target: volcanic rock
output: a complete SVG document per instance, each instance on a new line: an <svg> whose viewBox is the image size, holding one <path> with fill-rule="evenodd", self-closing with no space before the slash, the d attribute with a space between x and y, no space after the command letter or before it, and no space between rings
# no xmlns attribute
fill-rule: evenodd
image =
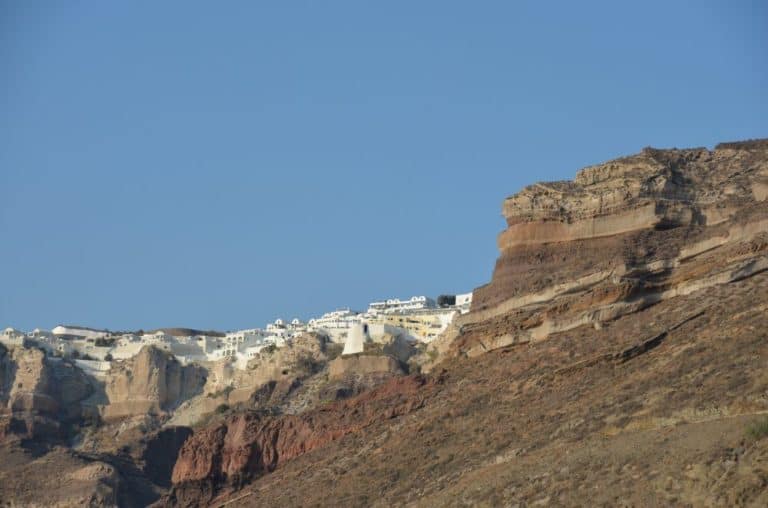
<svg viewBox="0 0 768 508"><path fill-rule="evenodd" d="M497 241L501 252L490 283L475 290L471 313L458 319L452 335L442 338L455 353L473 356L500 347L542 340L555 333L586 325L598 326L667 299L753 275L768 268L768 208L765 201L768 182L768 142L755 142L747 145L729 144L714 149L658 150L649 148L636 155L585 168L578 173L574 181L532 185L504 201L503 211L509 225Z"/></svg>
<svg viewBox="0 0 768 508"><path fill-rule="evenodd" d="M0 441L8 437L58 439L61 423L78 419L81 414L80 402L91 394L93 389L89 380L79 369L58 359L48 359L43 351L34 348L16 347L8 349L0 344Z"/></svg>
<svg viewBox="0 0 768 508"><path fill-rule="evenodd" d="M171 410L182 402L200 393L206 381L206 370L194 364L184 366L171 354L152 346L146 346L134 357L122 363L114 363L106 378L105 387L108 404L101 406L102 415L106 420L145 414L158 414Z"/></svg>

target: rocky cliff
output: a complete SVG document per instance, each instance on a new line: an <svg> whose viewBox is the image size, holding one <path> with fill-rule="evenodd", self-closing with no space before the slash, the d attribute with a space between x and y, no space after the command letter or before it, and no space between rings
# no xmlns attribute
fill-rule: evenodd
<svg viewBox="0 0 768 508"><path fill-rule="evenodd" d="M455 352L472 356L500 347L546 339L551 334L586 325L597 326L664 300L754 275L768 268L768 205L768 141L724 144L711 151L705 149L669 150L644 149L640 154L581 169L573 181L531 185L504 201L503 210L508 226L498 237L500 254L490 283L474 291L473 312L457 321L462 336L450 346ZM446 339L451 342L458 333Z"/></svg>
<svg viewBox="0 0 768 508"><path fill-rule="evenodd" d="M151 346L146 346L136 356L122 363L114 363L106 378L105 391L108 402L101 407L101 413L106 420L147 414L159 414L170 411L184 401L202 393L202 389L206 382L206 370L196 364L184 366L169 353Z"/></svg>
<svg viewBox="0 0 768 508"><path fill-rule="evenodd" d="M242 370L227 362L207 362L206 366L208 378L203 389L203 395L188 400L174 410L174 414L168 423L174 425L194 425L205 419L220 407L242 405L251 408L258 407L262 408L279 406L294 396L304 381L323 369L328 360L327 337L313 333L306 333L294 339L290 344L280 348L265 348L246 364Z"/></svg>
<svg viewBox="0 0 768 508"><path fill-rule="evenodd" d="M7 437L31 438L35 437L55 439L59 438L61 425L78 419L81 415L80 401L89 396L93 390L91 383L80 369L69 363L56 359L48 359L42 351L32 348L16 347L9 350L0 345L0 441Z"/></svg>

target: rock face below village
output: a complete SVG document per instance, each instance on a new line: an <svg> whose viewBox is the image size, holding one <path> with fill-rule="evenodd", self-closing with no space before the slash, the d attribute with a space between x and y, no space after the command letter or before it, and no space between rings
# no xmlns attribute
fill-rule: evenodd
<svg viewBox="0 0 768 508"><path fill-rule="evenodd" d="M220 490L236 488L249 481L271 472L280 465L296 457L377 423L411 413L423 405L425 397L434 392L439 380L415 376L399 378L351 399L342 401L297 415L267 416L253 412L236 414L197 432L182 447L173 471L172 479L174 487L171 493L162 503L192 506L210 503Z"/></svg>
<svg viewBox="0 0 768 508"><path fill-rule="evenodd" d="M0 442L12 438L29 438L56 439L60 437L62 424L79 419L81 415L79 402L89 396L93 390L91 384L83 372L69 363L47 361L44 353L36 349L14 348L9 350L0 345Z"/></svg>
<svg viewBox="0 0 768 508"><path fill-rule="evenodd" d="M206 371L197 365L182 366L171 354L154 347L144 347L137 355L121 364L115 364L107 375L105 390L108 401L101 409L103 417L108 420L145 414L158 414L172 410L182 402L200 394L206 381Z"/></svg>

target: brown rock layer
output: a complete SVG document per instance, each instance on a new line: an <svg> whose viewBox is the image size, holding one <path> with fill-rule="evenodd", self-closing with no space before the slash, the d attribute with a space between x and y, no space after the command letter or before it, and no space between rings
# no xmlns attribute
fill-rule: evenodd
<svg viewBox="0 0 768 508"><path fill-rule="evenodd" d="M403 372L397 360L391 356L387 355L375 355L357 354L359 355L341 356L329 362L329 376L333 379L337 379L352 375L364 375L378 373L402 374Z"/></svg>
<svg viewBox="0 0 768 508"><path fill-rule="evenodd" d="M585 325L597 326L666 299L753 275L768 268L768 208L765 201L768 182L768 141L744 145L732 144L714 149L665 150L645 149L642 153L580 170L574 181L531 185L505 201L503 209L509 227L499 237L500 254L490 283L475 290L472 312L458 319L454 333L444 339L455 353L474 355L497 348L544 339L553 333Z"/></svg>

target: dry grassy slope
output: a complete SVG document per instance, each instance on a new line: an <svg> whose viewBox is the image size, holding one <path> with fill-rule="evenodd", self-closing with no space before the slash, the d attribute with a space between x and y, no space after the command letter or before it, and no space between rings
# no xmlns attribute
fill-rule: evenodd
<svg viewBox="0 0 768 508"><path fill-rule="evenodd" d="M106 463L83 460L64 448L57 448L45 454L40 454L12 445L0 444L0 506L25 507L55 506L59 507L114 506L117 500L121 484L121 480L115 468Z"/></svg>
<svg viewBox="0 0 768 508"><path fill-rule="evenodd" d="M585 327L552 336L547 341L495 351L473 359L453 359L443 364L448 374L443 389L412 414L374 425L291 461L230 497L244 496L236 504L249 506L374 505L454 506L471 505L630 505L765 506L768 502L768 439L757 441L745 438L748 424L768 411L768 313L768 272L671 300L617 320L600 331ZM663 336L656 346L624 362L606 358L605 354L626 351L690 316L699 315Z"/></svg>

